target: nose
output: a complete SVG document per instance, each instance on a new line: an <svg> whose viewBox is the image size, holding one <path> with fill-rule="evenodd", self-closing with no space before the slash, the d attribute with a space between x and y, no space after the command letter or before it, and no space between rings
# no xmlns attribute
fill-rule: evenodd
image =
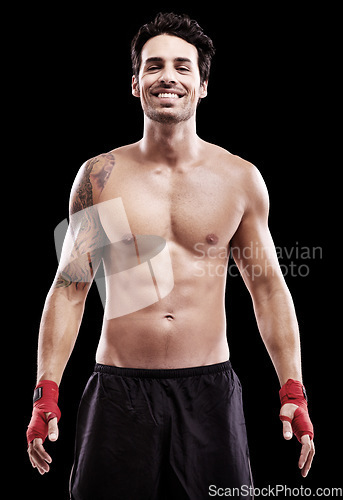
<svg viewBox="0 0 343 500"><path fill-rule="evenodd" d="M174 68L173 68L169 66L165 66L162 71L160 76L159 81L162 83L169 84L173 84L177 83L177 79L176 74Z"/></svg>

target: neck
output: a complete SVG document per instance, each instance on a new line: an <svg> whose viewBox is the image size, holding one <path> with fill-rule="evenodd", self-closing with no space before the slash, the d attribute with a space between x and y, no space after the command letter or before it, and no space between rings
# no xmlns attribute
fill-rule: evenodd
<svg viewBox="0 0 343 500"><path fill-rule="evenodd" d="M201 140L197 135L194 117L186 121L175 124L170 124L160 123L152 120L145 115L144 118L144 132L142 140L140 142L140 147L143 154L149 161L166 164L170 166L176 166L179 164L194 160L198 153Z"/></svg>

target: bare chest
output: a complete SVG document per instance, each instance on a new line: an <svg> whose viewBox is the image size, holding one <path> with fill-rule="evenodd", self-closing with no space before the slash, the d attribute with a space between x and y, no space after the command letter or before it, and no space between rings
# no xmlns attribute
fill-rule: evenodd
<svg viewBox="0 0 343 500"><path fill-rule="evenodd" d="M235 179L229 172L224 173L219 168L213 169L199 166L191 169L181 169L155 168L143 169L131 168L115 169L101 197L101 202L115 199L119 200L122 205L131 233L139 235L155 235L176 243L189 250L195 249L197 243L216 245L227 245L239 225L243 211L242 192ZM108 214L103 224L107 234L111 240L111 232L116 224L115 215Z"/></svg>

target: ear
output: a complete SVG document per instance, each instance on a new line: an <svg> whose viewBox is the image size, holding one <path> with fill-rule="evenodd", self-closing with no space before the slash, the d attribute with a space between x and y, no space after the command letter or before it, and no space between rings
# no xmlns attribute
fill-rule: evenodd
<svg viewBox="0 0 343 500"><path fill-rule="evenodd" d="M132 92L133 96L134 96L139 98L140 96L139 84L137 80L135 75L133 75L132 78Z"/></svg>
<svg viewBox="0 0 343 500"><path fill-rule="evenodd" d="M207 96L207 90L208 84L208 80L205 80L200 86L200 96L199 96L201 99Z"/></svg>

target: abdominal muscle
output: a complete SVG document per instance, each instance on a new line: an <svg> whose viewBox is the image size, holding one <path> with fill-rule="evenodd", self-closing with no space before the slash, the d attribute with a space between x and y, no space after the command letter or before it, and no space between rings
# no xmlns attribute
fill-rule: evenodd
<svg viewBox="0 0 343 500"><path fill-rule="evenodd" d="M204 270L202 273L199 263L195 266L194 256L182 255L172 256L174 285L170 293L151 304L136 311L113 318L104 317L103 326L96 357L98 363L122 367L155 369L164 368L181 368L214 364L226 361L230 357L226 336L225 304L224 300L226 275L217 276L207 272L206 261L201 262ZM137 284L142 296L147 296L151 287L143 279ZM106 277L107 303L116 300L111 289L110 279Z"/></svg>

